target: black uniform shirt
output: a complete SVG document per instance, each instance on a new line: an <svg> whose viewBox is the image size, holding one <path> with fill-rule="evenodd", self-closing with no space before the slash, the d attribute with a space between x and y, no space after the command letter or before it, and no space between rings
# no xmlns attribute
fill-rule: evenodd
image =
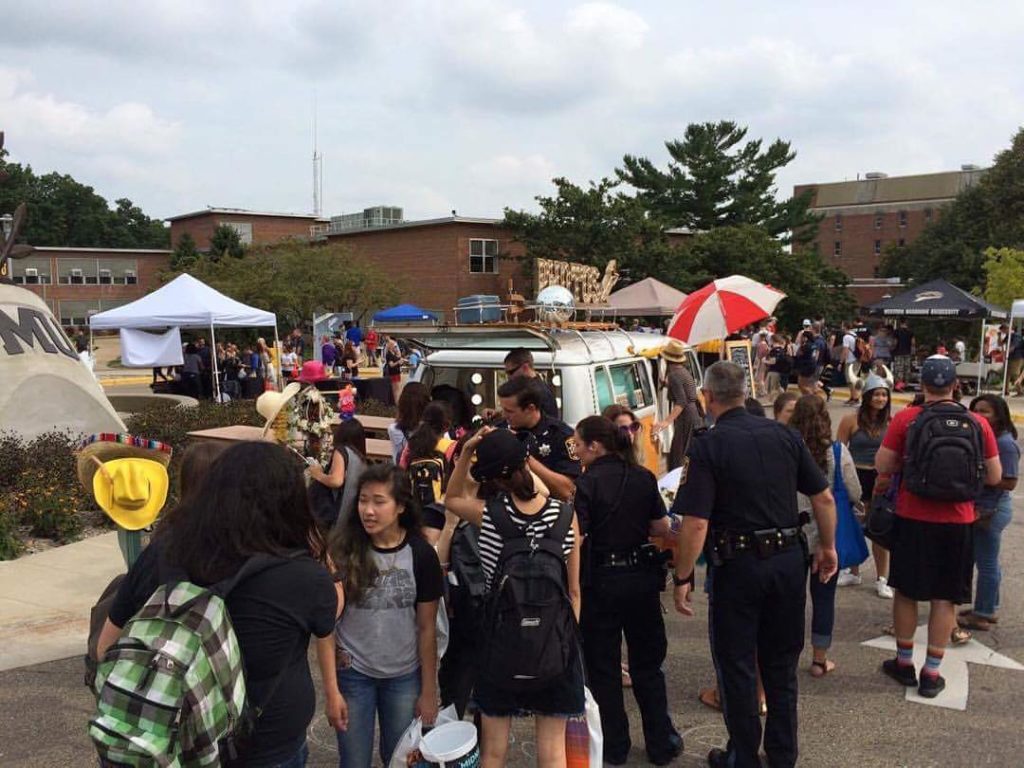
<svg viewBox="0 0 1024 768"><path fill-rule="evenodd" d="M667 515L654 475L645 468L627 464L616 456L608 455L595 460L578 479L574 503L582 532L587 535L593 552L628 552L648 542L650 523Z"/></svg>
<svg viewBox="0 0 1024 768"><path fill-rule="evenodd" d="M543 415L533 429L520 429L514 430L520 438L525 440L529 449L529 454L550 470L574 478L580 476L580 463L575 451L574 430L560 420ZM496 425L499 428L510 428L507 422L503 421Z"/></svg>
<svg viewBox="0 0 1024 768"><path fill-rule="evenodd" d="M797 492L812 496L827 489L829 484L796 431L777 422L750 414L741 406L721 414L711 430L693 436L683 468L683 474L672 509L673 513L708 519L713 529L744 532L777 527L792 527L798 525Z"/></svg>

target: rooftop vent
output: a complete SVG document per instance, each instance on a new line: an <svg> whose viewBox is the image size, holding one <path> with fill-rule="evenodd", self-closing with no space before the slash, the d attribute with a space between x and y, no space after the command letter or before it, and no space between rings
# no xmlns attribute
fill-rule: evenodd
<svg viewBox="0 0 1024 768"><path fill-rule="evenodd" d="M887 173L875 171L876 172L869 172L865 173L864 178L867 180L873 180L889 178Z"/></svg>
<svg viewBox="0 0 1024 768"><path fill-rule="evenodd" d="M963 172L977 171L981 170L980 166L973 164L962 164L960 168Z"/></svg>

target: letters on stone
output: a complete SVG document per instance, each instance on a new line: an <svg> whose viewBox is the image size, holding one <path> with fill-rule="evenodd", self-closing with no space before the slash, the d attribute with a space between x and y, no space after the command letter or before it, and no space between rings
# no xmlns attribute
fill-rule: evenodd
<svg viewBox="0 0 1024 768"><path fill-rule="evenodd" d="M49 314L34 308L26 306L7 305L0 307L0 350L11 356L24 354L26 350L40 351L46 354L62 354L77 361L78 355L63 331Z"/></svg>

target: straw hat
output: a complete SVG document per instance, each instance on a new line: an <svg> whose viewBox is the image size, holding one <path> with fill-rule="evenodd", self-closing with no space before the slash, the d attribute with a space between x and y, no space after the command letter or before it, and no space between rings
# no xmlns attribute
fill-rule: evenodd
<svg viewBox="0 0 1024 768"><path fill-rule="evenodd" d="M291 382L280 392L270 390L263 393L256 399L256 410L266 421L263 431L264 438L282 409L300 390L302 386L297 382Z"/></svg>
<svg viewBox="0 0 1024 768"><path fill-rule="evenodd" d="M670 362L681 363L686 361L687 356L686 347L682 342L677 339L670 339L662 349L660 353L663 358Z"/></svg>
<svg viewBox="0 0 1024 768"><path fill-rule="evenodd" d="M103 433L91 436L82 442L77 451L77 473L82 486L92 494L98 504L116 524L127 530L138 530L151 524L158 516L166 501L169 485L167 469L173 449L167 444L126 434Z"/></svg>

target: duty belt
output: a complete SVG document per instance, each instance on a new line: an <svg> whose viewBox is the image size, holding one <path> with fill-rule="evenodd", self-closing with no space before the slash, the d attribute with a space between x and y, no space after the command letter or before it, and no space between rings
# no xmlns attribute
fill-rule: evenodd
<svg viewBox="0 0 1024 768"><path fill-rule="evenodd" d="M601 568L634 568L660 565L667 560L667 555L661 552L652 544L646 544L632 550L623 552L610 552L594 553L593 565Z"/></svg>
<svg viewBox="0 0 1024 768"><path fill-rule="evenodd" d="M801 528L797 526L788 528L772 528L756 530L751 532L739 532L726 530L712 531L708 540L709 558L713 565L719 565L733 558L736 554L747 551L751 551L761 558L766 558L778 552L800 545L805 541Z"/></svg>

